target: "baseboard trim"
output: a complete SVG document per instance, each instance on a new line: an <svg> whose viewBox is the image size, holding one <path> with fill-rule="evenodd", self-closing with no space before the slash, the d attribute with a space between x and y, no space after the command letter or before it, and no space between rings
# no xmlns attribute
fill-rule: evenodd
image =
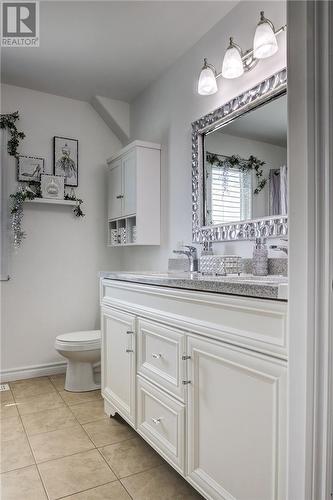
<svg viewBox="0 0 333 500"><path fill-rule="evenodd" d="M66 372L66 362L56 362L54 363L44 364L25 367L20 367L12 369L6 370L1 370L0 375L0 382L3 383L23 379L34 378L36 377L54 375L64 373Z"/></svg>

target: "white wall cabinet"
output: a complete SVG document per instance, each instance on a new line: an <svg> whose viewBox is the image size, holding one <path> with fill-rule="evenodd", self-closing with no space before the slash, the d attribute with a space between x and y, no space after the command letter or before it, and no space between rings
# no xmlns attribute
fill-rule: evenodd
<svg viewBox="0 0 333 500"><path fill-rule="evenodd" d="M161 145L140 141L134 141L107 160L109 170L108 175L108 246L143 245L160 245L160 165Z"/></svg>
<svg viewBox="0 0 333 500"><path fill-rule="evenodd" d="M106 412L111 415L117 412L126 417L139 434L208 500L286 500L286 404L287 360L277 356L266 355L272 340L268 332L261 353L257 351L256 324L258 332L262 327L266 332L265 315L278 318L283 330L288 306L280 302L222 296L218 294L201 293L106 280L101 282L101 299L103 315L103 391ZM221 337L217 341L216 322L213 335L208 319L212 314L211 306L215 303L221 310L221 303L230 313L222 316L220 321ZM244 348L244 337L240 328L242 314L249 314L247 323L242 327L250 330L255 349ZM127 345L136 347L131 362L124 355ZM195 312L200 301L202 321L198 323ZM134 412L135 398L129 396L130 388L136 387L136 407ZM238 332L230 343L227 331ZM192 317L184 306L185 302L193 311ZM135 335L125 334L128 328L134 329ZM149 299L150 307L144 305L145 294ZM276 338L284 338L284 332L279 336L275 325Z"/></svg>

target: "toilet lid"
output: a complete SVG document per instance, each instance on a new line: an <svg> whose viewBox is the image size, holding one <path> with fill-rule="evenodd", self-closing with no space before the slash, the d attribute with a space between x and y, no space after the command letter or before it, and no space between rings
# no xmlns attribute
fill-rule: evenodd
<svg viewBox="0 0 333 500"><path fill-rule="evenodd" d="M57 340L61 341L62 342L78 343L93 342L98 342L101 338L101 331L99 330L95 330L93 331L81 331L68 333L57 336Z"/></svg>

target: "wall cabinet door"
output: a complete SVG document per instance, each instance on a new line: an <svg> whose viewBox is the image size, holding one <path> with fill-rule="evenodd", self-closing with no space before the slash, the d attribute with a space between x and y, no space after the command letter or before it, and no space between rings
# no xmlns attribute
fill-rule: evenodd
<svg viewBox="0 0 333 500"><path fill-rule="evenodd" d="M130 424L135 425L135 392L136 384L135 341L135 317L129 314L120 312L111 308L104 308L102 315L102 394Z"/></svg>
<svg viewBox="0 0 333 500"><path fill-rule="evenodd" d="M131 152L122 159L122 171L123 193L124 196L123 201L123 205L122 216L126 217L126 216L136 214L136 156L135 152ZM149 179L146 179L146 182L149 182Z"/></svg>
<svg viewBox="0 0 333 500"><path fill-rule="evenodd" d="M122 202L123 198L122 187L122 180L121 161L117 161L112 167L109 172L108 177L108 219L113 219L121 217L122 213Z"/></svg>
<svg viewBox="0 0 333 500"><path fill-rule="evenodd" d="M191 357L188 363L190 384L188 386L188 475L191 482L213 499L236 500L285 500L286 436L285 428L286 412L285 404L286 396L286 367L284 362L220 343L190 336L187 341L188 353Z"/></svg>

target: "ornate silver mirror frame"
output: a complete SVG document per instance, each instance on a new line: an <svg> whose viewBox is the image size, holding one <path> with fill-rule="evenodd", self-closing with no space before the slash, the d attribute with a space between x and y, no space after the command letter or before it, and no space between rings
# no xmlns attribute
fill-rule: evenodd
<svg viewBox="0 0 333 500"><path fill-rule="evenodd" d="M288 216L279 217L275 216L252 220L219 225L204 226L204 200L203 179L204 163L203 159L204 145L204 135L208 132L217 129L245 113L287 92L287 70L283 69L249 90L231 100L219 108L192 123L192 238L194 243L201 243L207 241L216 242L236 240L249 240L254 239L258 236L273 237L286 236L288 232Z"/></svg>

